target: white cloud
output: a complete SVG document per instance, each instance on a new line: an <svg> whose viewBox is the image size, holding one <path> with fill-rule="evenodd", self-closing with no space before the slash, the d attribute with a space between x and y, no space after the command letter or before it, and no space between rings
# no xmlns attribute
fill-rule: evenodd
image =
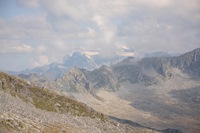
<svg viewBox="0 0 200 133"><path fill-rule="evenodd" d="M0 47L1 45L0 53L22 53L27 52L34 59L35 65L39 65L43 64L38 57L45 55L49 58L43 59L43 62L48 63L55 61L61 60L63 56L70 53L75 50L95 51L104 56L113 56L124 51L122 49L135 49L136 53L138 51L160 50L165 51L188 51L197 47L200 47L200 42L199 38L200 32L200 0L194 0L129 0L75 0L17 0L16 8L29 11L28 16L25 12L18 15L18 12L13 13L13 17L6 19L0 17ZM31 15L29 12L35 12Z"/></svg>
<svg viewBox="0 0 200 133"><path fill-rule="evenodd" d="M13 53L29 53L33 51L33 49L30 45L26 44L20 44L17 42L12 41L8 41L2 40L4 41L0 41L0 47L1 45L0 53L6 53L4 54Z"/></svg>
<svg viewBox="0 0 200 133"><path fill-rule="evenodd" d="M39 63L44 64L42 65L47 64L49 63L49 61L48 56L44 55L41 55L39 58Z"/></svg>
<svg viewBox="0 0 200 133"><path fill-rule="evenodd" d="M88 18L87 16L89 15L89 11L86 10L89 8L88 3L87 5L88 1L83 1L79 0L75 1L69 0L40 0L40 6L44 7L44 8L52 14L60 17L65 16L72 17L70 18L77 19L83 19Z"/></svg>
<svg viewBox="0 0 200 133"><path fill-rule="evenodd" d="M91 38L97 37L96 36L97 34L95 30L89 27L86 29L88 30L78 33L78 37L86 39Z"/></svg>
<svg viewBox="0 0 200 133"><path fill-rule="evenodd" d="M33 16L17 16L11 19L7 20L2 19L0 23L0 28L1 28L0 32L0 36L2 36L5 38L9 38L6 40L10 40L12 39L16 40L31 39L43 40L44 39L51 38L54 34L52 33L48 23L46 20L46 15L42 14L41 15Z"/></svg>
<svg viewBox="0 0 200 133"><path fill-rule="evenodd" d="M31 46L26 44L21 44L23 45L18 45L11 47L11 51L16 52L14 51L19 52L31 52L33 50Z"/></svg>
<svg viewBox="0 0 200 133"><path fill-rule="evenodd" d="M80 20L88 20L96 14L99 14L108 17L110 17L122 15L126 12L127 12L128 0L120 0L110 1L94 0L75 0L77 1L71 0L40 0L39 2L41 7L42 7L49 12L54 15L60 17L65 16L69 17L73 19Z"/></svg>
<svg viewBox="0 0 200 133"><path fill-rule="evenodd" d="M116 42L115 45L118 49L124 50L128 50L129 49L127 45L125 44L119 43L121 42Z"/></svg>
<svg viewBox="0 0 200 133"><path fill-rule="evenodd" d="M111 24L111 20L108 19L108 18L98 15L94 15L94 17L92 19L96 24L100 32L99 35L100 39L105 41L105 43L108 43L112 45L115 42L113 42L115 38L116 33L116 29L115 25Z"/></svg>
<svg viewBox="0 0 200 133"><path fill-rule="evenodd" d="M41 55L35 59L31 58L33 59L30 59L30 63L31 61L30 65L31 63L31 67L36 67L45 65L49 63L49 59L47 55Z"/></svg>
<svg viewBox="0 0 200 133"><path fill-rule="evenodd" d="M135 0L134 3L139 5L148 7L153 8L163 8L171 6L173 3L174 5L175 0L141 0L137 1Z"/></svg>
<svg viewBox="0 0 200 133"><path fill-rule="evenodd" d="M94 15L94 17L92 19L102 30L105 26L105 22L106 24L105 20L106 21L102 16L98 15Z"/></svg>
<svg viewBox="0 0 200 133"><path fill-rule="evenodd" d="M37 48L37 52L41 53L46 51L47 49L48 48L44 45L39 45Z"/></svg>

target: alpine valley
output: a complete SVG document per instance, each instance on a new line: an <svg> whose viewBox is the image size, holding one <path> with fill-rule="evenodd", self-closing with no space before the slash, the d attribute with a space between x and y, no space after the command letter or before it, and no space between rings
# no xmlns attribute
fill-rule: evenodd
<svg viewBox="0 0 200 133"><path fill-rule="evenodd" d="M133 57L128 57L124 59L118 57L107 60L98 57L92 58L80 53L76 53L66 57L63 64L52 63L52 64L18 72L0 73L0 132L5 133L9 132L36 133L46 133L50 132L61 133L69 133L73 132L82 133L94 133L98 132L109 133L121 133L134 132L138 133L142 132L147 133L155 132L174 133L198 133L200 130L200 48L178 56L156 56L146 57L140 60Z"/></svg>

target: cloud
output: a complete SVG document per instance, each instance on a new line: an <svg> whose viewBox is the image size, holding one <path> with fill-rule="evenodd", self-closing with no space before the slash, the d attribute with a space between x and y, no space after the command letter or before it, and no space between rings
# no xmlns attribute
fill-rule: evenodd
<svg viewBox="0 0 200 133"><path fill-rule="evenodd" d="M50 0L40 0L39 2L41 7L49 12L49 13L59 17L66 16L72 18L72 19L88 21L87 20L94 16L95 13L98 14L109 17L113 17L113 16L117 15L117 16L122 14L127 11L126 10L128 3L128 1L126 0L104 1L98 0L84 0L86 1L79 0L73 1L75 0L56 0L58 1Z"/></svg>
<svg viewBox="0 0 200 133"><path fill-rule="evenodd" d="M165 21L166 20L156 20L149 18L145 18L140 20L133 22L135 21L128 21L131 23L125 24L123 26L124 28L120 31L123 37L126 38L126 44L131 48L133 48L137 50L143 50L150 51L154 50L155 51L159 51L164 49L166 51L176 51L183 52L190 51L187 49L192 49L200 46L198 42L200 42L198 38L193 36L198 35L199 31L194 29L198 27L188 27L186 28L187 23L182 22L181 26L178 22L177 24ZM177 18L173 18L174 21Z"/></svg>
<svg viewBox="0 0 200 133"><path fill-rule="evenodd" d="M11 39L16 40L31 39L42 40L53 36L53 35L50 30L50 28L47 21L46 20L46 16L43 14L35 16L28 16L20 15L8 20L2 19L0 21L0 28L1 28L0 32L0 36L3 37L5 37L3 38L9 40Z"/></svg>
<svg viewBox="0 0 200 133"><path fill-rule="evenodd" d="M27 0L16 0L17 4L13 11L13 17L7 19L0 16L0 45L3 49L0 50L0 54L11 53L28 53L32 58L36 65L45 64L40 61L39 57L46 55L48 57L48 61L43 61L46 63L61 61L63 56L77 50L98 52L102 56L114 56L120 53L123 53L124 48L133 50L138 53L148 51L156 50L180 52L185 52L200 47L200 41L199 37L200 33L200 1L198 0L145 0L84 0L86 1L78 0ZM21 11L28 11L30 14L21 13Z"/></svg>
<svg viewBox="0 0 200 133"><path fill-rule="evenodd" d="M45 64L49 63L49 61L48 56L43 55L39 57L39 61L41 64Z"/></svg>
<svg viewBox="0 0 200 133"><path fill-rule="evenodd" d="M31 65L32 69L34 67L44 66L43 65L49 64L49 59L47 55L40 55L40 56L34 59L32 57L30 60L32 67Z"/></svg>
<svg viewBox="0 0 200 133"><path fill-rule="evenodd" d="M7 43L7 41L0 41L1 45L2 49L1 47L0 53L6 53L4 54L13 53L29 53L33 51L33 49L30 45L26 44L18 44L17 42Z"/></svg>
<svg viewBox="0 0 200 133"><path fill-rule="evenodd" d="M116 30L115 32L115 27L113 25L109 24L109 20L106 18L102 16L98 15L93 15L95 16L91 19L96 23L98 29L99 29L101 35L101 39L102 39L107 43L114 43L112 42L115 36Z"/></svg>
<svg viewBox="0 0 200 133"><path fill-rule="evenodd" d="M46 51L47 49L48 48L44 45L39 45L37 48L37 52L41 53Z"/></svg>
<svg viewBox="0 0 200 133"><path fill-rule="evenodd" d="M13 47L11 47L11 51L13 51L16 52L14 51L19 52L31 52L33 50L31 46L26 44L21 44L23 45L17 45Z"/></svg>
<svg viewBox="0 0 200 133"><path fill-rule="evenodd" d="M87 0L85 1L78 0L75 2L71 0L57 0L59 1L51 0L41 0L40 2L40 6L41 6L46 10L52 14L56 16L63 17L61 16L66 16L70 17L74 19L84 19L87 15L88 17L89 12L87 10L88 5L86 4L88 3Z"/></svg>
<svg viewBox="0 0 200 133"><path fill-rule="evenodd" d="M15 0L18 2L16 3L22 6L34 8L39 6L38 0Z"/></svg>
<svg viewBox="0 0 200 133"><path fill-rule="evenodd" d="M153 8L165 8L173 5L175 3L173 2L177 0L161 0L163 1L157 0L143 0L137 1L135 0L134 3L139 5L148 7Z"/></svg>
<svg viewBox="0 0 200 133"><path fill-rule="evenodd" d="M92 38L96 37L97 33L96 32L93 28L89 27L86 29L88 30L78 33L78 36L82 38Z"/></svg>

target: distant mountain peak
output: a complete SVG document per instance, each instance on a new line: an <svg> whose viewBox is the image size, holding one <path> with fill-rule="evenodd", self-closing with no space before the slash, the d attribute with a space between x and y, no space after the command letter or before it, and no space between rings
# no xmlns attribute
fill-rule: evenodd
<svg viewBox="0 0 200 133"><path fill-rule="evenodd" d="M72 67L77 66L81 68L86 68L91 70L92 69L96 68L97 66L94 62L85 55L80 52L75 52L70 56L65 57L64 61L64 65L68 67L68 68Z"/></svg>

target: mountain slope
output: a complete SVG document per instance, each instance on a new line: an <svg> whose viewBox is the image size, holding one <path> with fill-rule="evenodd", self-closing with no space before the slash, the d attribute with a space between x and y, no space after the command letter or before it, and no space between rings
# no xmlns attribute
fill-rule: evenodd
<svg viewBox="0 0 200 133"><path fill-rule="evenodd" d="M27 83L20 79L17 79L11 76L7 75L3 73L0 73L1 84L0 89L4 92L10 94L15 97L19 97L20 98L26 102L32 104L37 108L39 108L47 111L63 113L69 113L75 115L82 116L90 116L94 118L99 118L106 119L106 117L101 114L99 114L93 110L89 108L85 105L81 103L75 101L71 99L61 95L59 95L52 91L52 92L46 89L39 88L36 86L30 86L29 83Z"/></svg>
<svg viewBox="0 0 200 133"><path fill-rule="evenodd" d="M200 76L200 48L199 48L185 54L179 56L169 57L155 57L145 58L140 61L132 61L135 59L129 58L128 58L116 64L111 67L117 76L120 82L121 81L128 80L133 83L139 82L143 82L147 84L155 83L159 79L172 77L177 72L173 71L176 69L188 74L192 77L199 78Z"/></svg>
<svg viewBox="0 0 200 133"><path fill-rule="evenodd" d="M171 58L168 59L169 64L173 67L177 68L192 75L192 76L199 77L200 77L200 66L199 68L200 64L200 48L199 48L197 49L196 49L192 51L177 57Z"/></svg>
<svg viewBox="0 0 200 133"><path fill-rule="evenodd" d="M118 84L117 80L114 76L112 72L108 67L104 66L103 66L98 69L96 69L92 71L87 71L86 69L82 69L75 67L69 70L69 72L61 78L59 78L56 82L57 87L70 93L71 92L75 93L77 92L79 93L84 92L88 92L92 94L96 94L94 93L101 89L105 89L109 91L116 91L118 88Z"/></svg>
<svg viewBox="0 0 200 133"><path fill-rule="evenodd" d="M39 88L19 78L0 72L0 132L27 133L27 132L36 133L43 133L54 132L58 133L69 132L85 133L102 132L120 133L123 132L131 132L135 131L140 132L152 132L154 129L149 129L142 127L135 127L124 124L118 123L117 121L113 120L106 116L101 113L95 111L84 104L73 100L57 92L42 88ZM158 130L154 132L159 132Z"/></svg>

